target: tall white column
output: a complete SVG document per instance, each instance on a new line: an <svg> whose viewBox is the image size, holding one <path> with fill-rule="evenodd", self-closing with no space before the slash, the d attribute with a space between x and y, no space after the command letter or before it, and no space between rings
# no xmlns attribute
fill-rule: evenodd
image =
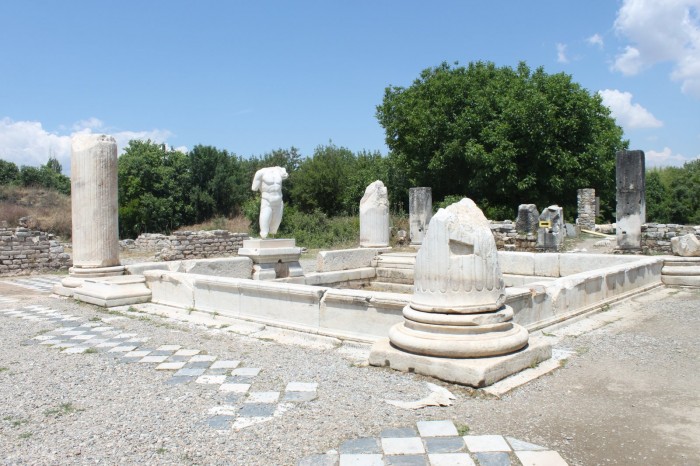
<svg viewBox="0 0 700 466"><path fill-rule="evenodd" d="M108 135L83 134L72 137L71 177L73 268L111 267L119 265L118 219L117 146L115 139Z"/></svg>

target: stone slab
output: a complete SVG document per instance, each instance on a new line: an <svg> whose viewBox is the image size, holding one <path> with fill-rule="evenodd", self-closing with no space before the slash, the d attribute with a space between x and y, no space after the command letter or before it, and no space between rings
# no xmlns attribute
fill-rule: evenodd
<svg viewBox="0 0 700 466"><path fill-rule="evenodd" d="M265 239L259 238L257 239L249 239L243 241L243 248L256 249L268 249L289 248L293 248L296 246L295 239L291 238L287 239L279 238L281 239Z"/></svg>
<svg viewBox="0 0 700 466"><path fill-rule="evenodd" d="M402 351L392 346L386 338L375 343L370 354L369 363L375 366L386 367L405 372L413 372L437 378L446 381L481 388L492 384L502 379L547 359L551 358L551 345L537 338L531 338L528 346L524 349L508 355L495 357L467 359L453 359L416 355Z"/></svg>
<svg viewBox="0 0 700 466"><path fill-rule="evenodd" d="M118 276L98 279L85 279L83 284L74 290L73 297L78 300L104 307L112 307L142 303L150 301L151 297L151 290L147 287L143 276L129 275Z"/></svg>
<svg viewBox="0 0 700 466"><path fill-rule="evenodd" d="M392 248L357 248L350 249L327 251L320 251L317 256L316 269L319 272L329 272L362 268L371 266L372 260L378 255L390 251Z"/></svg>

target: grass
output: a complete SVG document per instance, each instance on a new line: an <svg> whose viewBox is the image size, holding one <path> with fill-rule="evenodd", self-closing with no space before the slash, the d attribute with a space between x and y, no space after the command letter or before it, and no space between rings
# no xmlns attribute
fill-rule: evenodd
<svg viewBox="0 0 700 466"><path fill-rule="evenodd" d="M28 420L20 418L16 418L12 416L5 416L2 420L9 422L12 427L20 427L20 426L29 422Z"/></svg>
<svg viewBox="0 0 700 466"><path fill-rule="evenodd" d="M5 366L1 367L0 368L0 373L3 372L11 370L7 367L3 367Z"/></svg>
<svg viewBox="0 0 700 466"><path fill-rule="evenodd" d="M98 350L96 348L92 348L92 347L85 350L83 354L94 354L98 353Z"/></svg>
<svg viewBox="0 0 700 466"><path fill-rule="evenodd" d="M61 403L58 407L45 410L43 415L49 416L53 416L57 418L66 415L74 413L82 410L75 407L72 403L68 402L69 403Z"/></svg>
<svg viewBox="0 0 700 466"><path fill-rule="evenodd" d="M459 436L463 436L468 434L470 430L470 428L468 425L464 424L460 424L456 426L457 430Z"/></svg>
<svg viewBox="0 0 700 466"><path fill-rule="evenodd" d="M30 217L28 227L32 229L50 232L68 239L71 235L71 210L70 197L51 189L32 187L22 187L3 185L0 189L0 221L6 221L10 227L16 227L20 218L25 217Z"/></svg>
<svg viewBox="0 0 700 466"><path fill-rule="evenodd" d="M21 439L28 439L32 437L33 435L33 433L29 432L25 432L19 435L20 440Z"/></svg>

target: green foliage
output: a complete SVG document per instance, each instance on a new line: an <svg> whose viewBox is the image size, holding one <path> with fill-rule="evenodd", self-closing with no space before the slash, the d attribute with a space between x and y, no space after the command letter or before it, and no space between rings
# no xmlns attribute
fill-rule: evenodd
<svg viewBox="0 0 700 466"><path fill-rule="evenodd" d="M121 237L134 237L143 232L169 232L180 226L190 222L195 218L194 209L189 201L189 193L192 185L188 159L186 155L180 152L168 149L163 145L147 141L132 140L125 149L124 153L119 159L118 169L119 173L119 224Z"/></svg>
<svg viewBox="0 0 700 466"><path fill-rule="evenodd" d="M344 246L356 246L359 242L359 217L341 216L330 217L318 209L310 213L302 212L293 206L285 207L283 220L278 233L279 237L295 237L297 245L309 248L320 248Z"/></svg>
<svg viewBox="0 0 700 466"><path fill-rule="evenodd" d="M686 164L682 167L668 167L652 169L646 172L646 198L647 222L687 224L700 224L700 160L695 160Z"/></svg>
<svg viewBox="0 0 700 466"><path fill-rule="evenodd" d="M16 164L4 160L0 160L0 185L4 185L12 183L16 181L19 177L19 170Z"/></svg>
<svg viewBox="0 0 700 466"><path fill-rule="evenodd" d="M304 212L310 213L319 210L327 215L345 213L347 206L343 204L343 195L348 186L349 177L353 165L355 161L353 153L347 149L330 144L326 146L317 146L312 157L304 159L299 165L299 169L289 175L292 182L291 193L292 204Z"/></svg>
<svg viewBox="0 0 700 466"><path fill-rule="evenodd" d="M248 186L249 182L247 168L237 156L210 146L196 145L188 155L192 186L190 194L191 206L195 214L195 221L200 222L216 216L230 217L239 214L242 203L250 196Z"/></svg>
<svg viewBox="0 0 700 466"><path fill-rule="evenodd" d="M627 142L622 140L622 129L617 126L598 95L592 95L563 73L548 75L541 67L533 72L523 62L515 69L496 66L492 63L475 62L463 67L445 64L424 70L410 88L388 87L381 105L377 106L377 118L386 131L386 142L392 151L392 162L396 169L403 172L410 185L433 187L433 197L439 199L454 193L463 193L481 206L487 204L498 212L511 214L521 202L575 206L577 188L592 187L602 196L614 195L615 152L626 147Z"/></svg>
<svg viewBox="0 0 700 466"><path fill-rule="evenodd" d="M70 179L66 176L62 174L62 167L59 161L53 157L49 157L47 163L41 167L25 166L18 168L15 163L0 160L0 185L10 185L26 187L36 187L54 189L63 194L70 195Z"/></svg>

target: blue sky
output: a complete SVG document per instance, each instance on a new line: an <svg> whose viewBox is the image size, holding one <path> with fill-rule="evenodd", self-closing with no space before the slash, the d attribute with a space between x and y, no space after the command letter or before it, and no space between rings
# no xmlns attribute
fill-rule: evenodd
<svg viewBox="0 0 700 466"><path fill-rule="evenodd" d="M53 154L69 169L70 135L79 131L114 134L121 147L133 138L151 139L188 150L197 144L212 145L243 156L260 155L275 149L294 146L310 156L316 146L330 142L353 150L388 151L374 111L388 85L409 86L423 69L447 62L493 61L500 66L514 66L525 60L532 69L541 66L549 73L565 72L591 92L600 92L630 141L630 148L645 150L648 165L679 165L700 156L700 0L458 1L375 0L371 1L184 1L176 0L64 1L4 0L0 5L0 158L22 165L41 165Z"/></svg>

